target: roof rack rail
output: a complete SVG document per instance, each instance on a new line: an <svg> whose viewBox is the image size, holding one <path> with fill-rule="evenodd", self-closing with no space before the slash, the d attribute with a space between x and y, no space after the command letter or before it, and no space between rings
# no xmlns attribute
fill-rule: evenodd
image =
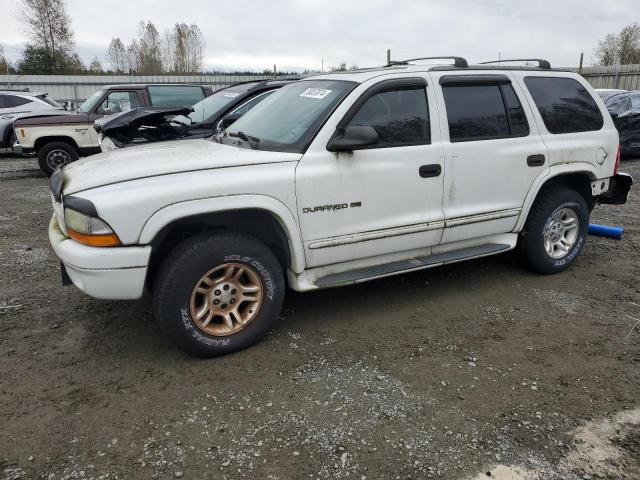
<svg viewBox="0 0 640 480"><path fill-rule="evenodd" d="M435 56L433 57L424 57L408 59L407 60L391 61L388 62L387 67L397 65L406 65L410 62L422 60L435 60L448 59L454 61L454 66L460 68L468 68L468 63L466 59L462 57L454 56Z"/></svg>
<svg viewBox="0 0 640 480"><path fill-rule="evenodd" d="M512 62L533 61L538 63L538 68L543 69L552 69L549 61L542 59L532 58L530 59L505 59L495 60L491 61L479 62L480 65L486 64L501 63Z"/></svg>

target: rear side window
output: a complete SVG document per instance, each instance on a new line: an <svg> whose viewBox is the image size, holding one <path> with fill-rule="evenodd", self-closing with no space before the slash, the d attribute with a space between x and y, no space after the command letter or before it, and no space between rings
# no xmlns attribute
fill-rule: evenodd
<svg viewBox="0 0 640 480"><path fill-rule="evenodd" d="M443 86L443 91L449 126L450 142L474 141L525 136L529 134L529 126L521 104L510 84L487 84L485 85L459 85Z"/></svg>
<svg viewBox="0 0 640 480"><path fill-rule="evenodd" d="M526 77L524 80L538 109L548 131L553 134L562 134L600 130L603 125L603 117L596 103L584 86L574 79L553 77Z"/></svg>
<svg viewBox="0 0 640 480"><path fill-rule="evenodd" d="M162 107L190 107L204 99L203 89L196 86L167 86L157 85L155 86L149 86L148 89L152 105Z"/></svg>
<svg viewBox="0 0 640 480"><path fill-rule="evenodd" d="M372 126L378 134L379 140L372 148L378 148L430 144L430 136L429 114L425 87L413 86L388 89L373 95L366 100L348 124L350 126Z"/></svg>
<svg viewBox="0 0 640 480"><path fill-rule="evenodd" d="M12 95L7 95L6 98L9 107L16 107L24 105L32 102L32 100L30 99Z"/></svg>

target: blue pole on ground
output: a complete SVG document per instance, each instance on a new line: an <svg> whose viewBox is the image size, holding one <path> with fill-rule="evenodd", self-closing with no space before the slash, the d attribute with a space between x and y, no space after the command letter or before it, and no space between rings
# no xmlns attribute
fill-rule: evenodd
<svg viewBox="0 0 640 480"><path fill-rule="evenodd" d="M588 234L600 236L617 239L622 239L622 235L624 230L622 227L615 227L603 225L595 224L589 224Z"/></svg>

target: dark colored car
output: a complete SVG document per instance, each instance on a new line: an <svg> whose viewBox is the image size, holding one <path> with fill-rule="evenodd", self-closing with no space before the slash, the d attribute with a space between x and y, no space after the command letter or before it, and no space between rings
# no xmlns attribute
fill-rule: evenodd
<svg viewBox="0 0 640 480"><path fill-rule="evenodd" d="M150 142L188 138L201 138L213 135L218 130L225 129L248 111L281 87L300 79L298 78L286 78L288 79L254 81L239 83L216 91L212 95L193 105L192 109L160 108L139 108L122 114L105 117L96 121L94 127L101 137L100 146L103 151Z"/></svg>
<svg viewBox="0 0 640 480"><path fill-rule="evenodd" d="M625 156L640 156L640 90L626 92L620 93L610 96L605 100L605 104L613 119L615 125L619 133L621 150L621 154Z"/></svg>

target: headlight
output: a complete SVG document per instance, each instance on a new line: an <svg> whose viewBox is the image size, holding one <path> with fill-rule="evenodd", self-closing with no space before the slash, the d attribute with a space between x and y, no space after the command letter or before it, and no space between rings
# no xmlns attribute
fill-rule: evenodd
<svg viewBox="0 0 640 480"><path fill-rule="evenodd" d="M69 208L64 208L64 220L67 232L70 238L80 243L91 246L98 247L108 247L119 246L121 243L118 237L108 225L102 220L77 211Z"/></svg>

